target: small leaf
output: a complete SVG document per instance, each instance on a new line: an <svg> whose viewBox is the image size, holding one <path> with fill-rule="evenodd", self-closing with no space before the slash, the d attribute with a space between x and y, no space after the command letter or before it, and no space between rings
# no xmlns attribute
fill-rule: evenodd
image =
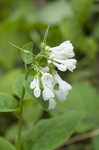
<svg viewBox="0 0 99 150"><path fill-rule="evenodd" d="M32 127L32 129L26 132L23 137L23 144L24 150L30 149L31 150L51 150L55 149L65 143L75 130L75 128L79 122L80 122L83 117L84 114L82 112L78 111L71 111L64 113L64 114L57 117L51 118L53 119L44 120L40 121L37 125Z"/></svg>
<svg viewBox="0 0 99 150"><path fill-rule="evenodd" d="M25 76L23 74L19 74L21 75L17 76L17 78L16 78L14 83L13 84L13 92L16 96L21 97L22 95L22 91L23 87L25 84Z"/></svg>
<svg viewBox="0 0 99 150"><path fill-rule="evenodd" d="M12 112L17 110L18 103L11 95L3 93L0 93L0 112Z"/></svg>
<svg viewBox="0 0 99 150"><path fill-rule="evenodd" d="M11 144L5 139L1 137L0 138L0 150L15 150L15 149L12 144Z"/></svg>
<svg viewBox="0 0 99 150"><path fill-rule="evenodd" d="M14 83L13 84L13 94L14 94L19 97L23 96L22 95L23 87L25 87L26 89L25 100L28 99L33 99L33 94L31 94L28 92L27 91L27 87L26 88L27 85L26 86L25 75L23 74L19 74L21 75L17 76L17 78L16 78ZM29 88L30 88L30 87L29 86Z"/></svg>
<svg viewBox="0 0 99 150"><path fill-rule="evenodd" d="M25 64L31 64L33 60L33 53L32 55L33 44L34 43L30 42L28 43L22 47L27 50L27 52L25 51L21 51L21 56Z"/></svg>

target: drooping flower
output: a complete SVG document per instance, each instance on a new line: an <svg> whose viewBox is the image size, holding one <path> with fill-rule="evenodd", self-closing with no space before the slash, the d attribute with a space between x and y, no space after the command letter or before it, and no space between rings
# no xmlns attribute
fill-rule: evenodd
<svg viewBox="0 0 99 150"><path fill-rule="evenodd" d="M54 80L53 82L53 76L49 73L43 73L42 78L41 79L44 90L43 91L43 99L46 100L51 100L49 99L54 98L53 87L54 85L53 84Z"/></svg>
<svg viewBox="0 0 99 150"><path fill-rule="evenodd" d="M75 56L73 49L74 49L74 48L71 42L70 41L66 41L64 42L58 46L51 48L49 48L51 51L52 52L50 57L53 58L62 59L60 60L71 58Z"/></svg>
<svg viewBox="0 0 99 150"><path fill-rule="evenodd" d="M56 97L61 101L63 101L67 98L66 97L71 89L72 89L72 86L65 81L61 79L61 78L57 73L56 75L55 73L54 78L55 83L58 83L59 87L59 89L57 90L55 90Z"/></svg>
<svg viewBox="0 0 99 150"><path fill-rule="evenodd" d="M56 105L56 101L54 99L50 99L49 104L49 105L48 109L51 110L49 109L54 109Z"/></svg>
<svg viewBox="0 0 99 150"><path fill-rule="evenodd" d="M30 88L33 89L34 89L34 96L38 98L39 96L40 98L41 92L39 82L39 78L37 77L36 76L32 82L31 81Z"/></svg>
<svg viewBox="0 0 99 150"><path fill-rule="evenodd" d="M42 73L42 78L41 78L44 89L45 87L53 89L53 81L54 83L53 76L49 73Z"/></svg>
<svg viewBox="0 0 99 150"><path fill-rule="evenodd" d="M53 59L55 62L53 63L60 71L64 71L68 70L72 72L73 72L73 71L76 67L76 63L77 63L76 59L69 59L65 60Z"/></svg>
<svg viewBox="0 0 99 150"><path fill-rule="evenodd" d="M51 99L54 98L54 94L52 90L49 88L45 87L43 91L43 99L46 101Z"/></svg>
<svg viewBox="0 0 99 150"><path fill-rule="evenodd" d="M36 83L37 81L35 77L34 80L31 82L30 87L32 89L34 89L36 87Z"/></svg>
<svg viewBox="0 0 99 150"><path fill-rule="evenodd" d="M65 71L67 70L72 71L76 68L76 61L77 63L76 59L72 59L70 58L74 57L74 53L72 43L71 45L70 41L66 41L64 42L58 46L51 48L49 47L50 52L51 50L50 56L49 56L51 60L47 61L50 63L53 63L59 70L64 72Z"/></svg>

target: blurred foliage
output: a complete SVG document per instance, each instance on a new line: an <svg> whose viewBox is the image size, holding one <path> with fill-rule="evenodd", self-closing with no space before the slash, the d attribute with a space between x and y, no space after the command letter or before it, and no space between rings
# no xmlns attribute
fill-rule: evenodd
<svg viewBox="0 0 99 150"><path fill-rule="evenodd" d="M23 48L28 49L27 43L31 41L29 48L31 50L35 53L39 52L40 44L43 40L45 31L48 25L50 25L49 33L47 39L47 44L51 46L55 46L59 44L65 40L71 40L75 48L76 57L78 61L77 70L73 74L66 72L65 74L61 74L65 80L70 81L73 87L72 91L65 102L61 103L58 102L56 109L50 112L43 111L41 105L34 100L29 92L26 93L24 104L24 117L23 120L24 124L23 131L24 131L32 126L33 134L29 138L29 143L35 136L40 143L40 148L38 147L37 142L30 150L34 149L42 149L42 144L44 144L43 150L46 149L46 142L49 146L48 150L52 150L65 143L66 139L73 133L77 134L84 133L93 129L97 129L99 126L99 96L98 92L99 88L99 45L99 1L91 0L54 0L50 1L46 0L45 1L41 0L19 0L15 1L11 0L0 0L0 69L0 92L0 96L4 100L3 104L0 98L0 103L2 103L2 107L0 107L1 113L3 107L8 112L15 111L11 108L13 107L17 108L17 102L22 92L22 85L24 84L23 67L23 63L21 60L21 56L28 65L31 61L31 59L28 59L28 55L22 53L16 48L8 43L11 42L18 46ZM17 118L17 114L11 115L9 116L13 119L9 122L9 118L7 115L0 113L0 122L1 126L0 130L0 134L5 136L9 140L13 142L16 137L17 127L16 128ZM74 150L86 150L88 147L88 150L99 150L99 137L97 136L89 141L87 140L83 143L81 142L77 144L66 147L61 147L61 149ZM69 120L68 115L70 111L83 112L85 116L78 124L75 123L77 119L74 112L74 117L73 113ZM4 150L9 149L14 150L13 146L6 141L2 138L0 138L0 149ZM65 128L66 119L75 124L75 128L72 133L68 136L64 129L68 128L70 129L73 127L68 125ZM59 141L57 140L52 143L47 143L47 136L54 140L56 135L61 138ZM61 137L59 133L57 128L62 128L63 125L63 136ZM54 122L54 129L51 124L50 119L43 121L41 120L47 118L51 118ZM47 131L44 137L39 137L39 132L41 129L42 135L46 129ZM11 103L6 99L6 95L4 95L4 92L9 95L9 99L12 99ZM53 132L54 136L52 138L50 132ZM28 139L25 137L26 144ZM59 116L63 115L63 119ZM47 126L49 127L49 131L47 130ZM6 144L7 148L3 146ZM44 127L46 121L46 125L44 129ZM25 107L27 104L28 108ZM53 130L56 128L55 132ZM59 143L57 142L62 141Z"/></svg>

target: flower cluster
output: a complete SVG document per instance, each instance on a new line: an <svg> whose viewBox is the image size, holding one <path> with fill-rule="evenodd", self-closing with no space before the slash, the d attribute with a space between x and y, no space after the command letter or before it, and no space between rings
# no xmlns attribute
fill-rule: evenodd
<svg viewBox="0 0 99 150"><path fill-rule="evenodd" d="M76 59L72 59L73 56L74 58L74 53L72 43L71 45L70 41L66 41L64 42L58 46L52 48L48 46L46 46L45 45L44 50L49 53L48 54L47 58L48 64L46 64L46 67L42 68L42 71L40 71L40 75L36 75L31 83L30 88L33 89L34 96L37 98L40 98L38 97L42 96L44 101L48 101L49 103L49 109L54 109L56 105L56 101L55 100L56 98L60 100L60 101L64 101L69 92L72 88L72 86L62 79L55 70L54 73L51 73L50 70L50 66L58 69L59 70L64 72L64 71L68 70L72 72L76 67ZM42 85L42 89L41 87Z"/></svg>

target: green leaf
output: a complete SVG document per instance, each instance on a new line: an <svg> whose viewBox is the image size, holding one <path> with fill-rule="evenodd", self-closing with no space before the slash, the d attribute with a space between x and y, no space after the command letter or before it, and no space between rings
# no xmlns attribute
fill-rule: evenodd
<svg viewBox="0 0 99 150"><path fill-rule="evenodd" d="M29 95L31 94L28 92L27 93L27 89L26 85L27 87L25 80L25 75L23 74L21 74L16 77L18 78L16 78L14 83L13 84L13 94L14 94L19 97L23 96L22 95L22 91L24 86L26 89L25 100L28 99L33 99L33 94ZM30 89L30 86L29 87Z"/></svg>
<svg viewBox="0 0 99 150"><path fill-rule="evenodd" d="M15 150L15 149L12 144L11 144L5 139L1 137L0 138L0 149L3 150Z"/></svg>
<svg viewBox="0 0 99 150"><path fill-rule="evenodd" d="M18 104L18 103L11 95L3 93L0 93L0 112L12 112L17 110Z"/></svg>
<svg viewBox="0 0 99 150"><path fill-rule="evenodd" d="M13 94L14 94L19 97L23 96L22 95L22 91L23 87L25 84L25 78L24 74L20 74L19 77L18 75L13 84Z"/></svg>
<svg viewBox="0 0 99 150"><path fill-rule="evenodd" d="M75 128L79 122L80 122L83 117L84 114L82 112L78 111L69 111L65 113L64 114L54 118L40 121L37 125L32 127L32 129L26 132L23 137L23 144L24 150L30 149L31 150L51 150L55 149L65 143L75 130Z"/></svg>
<svg viewBox="0 0 99 150"><path fill-rule="evenodd" d="M87 119L85 119L81 121L76 128L75 132L76 130L76 132L81 134L82 133L90 131L88 130L92 130L96 128L97 128L97 126L94 122L86 120Z"/></svg>
<svg viewBox="0 0 99 150"><path fill-rule="evenodd" d="M6 73L5 75L4 73L0 79L0 92L5 92L11 94L13 94L13 92L12 88L15 81L16 77L20 75L22 71L19 69L15 69L11 71Z"/></svg>
<svg viewBox="0 0 99 150"><path fill-rule="evenodd" d="M13 124L9 126L6 130L5 137L10 141L15 142L16 138L17 138L18 128L17 124Z"/></svg>
<svg viewBox="0 0 99 150"><path fill-rule="evenodd" d="M43 110L41 106L38 102L35 102L28 107L24 107L24 109L23 118L25 122L28 126L29 127L35 123L39 120L42 114Z"/></svg>
<svg viewBox="0 0 99 150"><path fill-rule="evenodd" d="M90 129L91 128L96 127L99 121L99 113L98 109L99 103L99 96L94 88L94 87L91 86L90 83L85 83L80 81L80 83L76 83L72 85L72 90L69 94L66 101L62 102L57 102L56 108L50 112L52 115L57 116L69 110L79 110L83 111L86 115L86 116L83 121L81 125L80 124L80 129L79 127L77 128L76 129L77 132L82 132L83 130L83 132ZM88 126L89 123L89 128Z"/></svg>
<svg viewBox="0 0 99 150"><path fill-rule="evenodd" d="M22 47L28 51L21 51L21 56L25 64L31 64L33 60L33 53L32 55L33 44L34 43L30 42L28 43Z"/></svg>

